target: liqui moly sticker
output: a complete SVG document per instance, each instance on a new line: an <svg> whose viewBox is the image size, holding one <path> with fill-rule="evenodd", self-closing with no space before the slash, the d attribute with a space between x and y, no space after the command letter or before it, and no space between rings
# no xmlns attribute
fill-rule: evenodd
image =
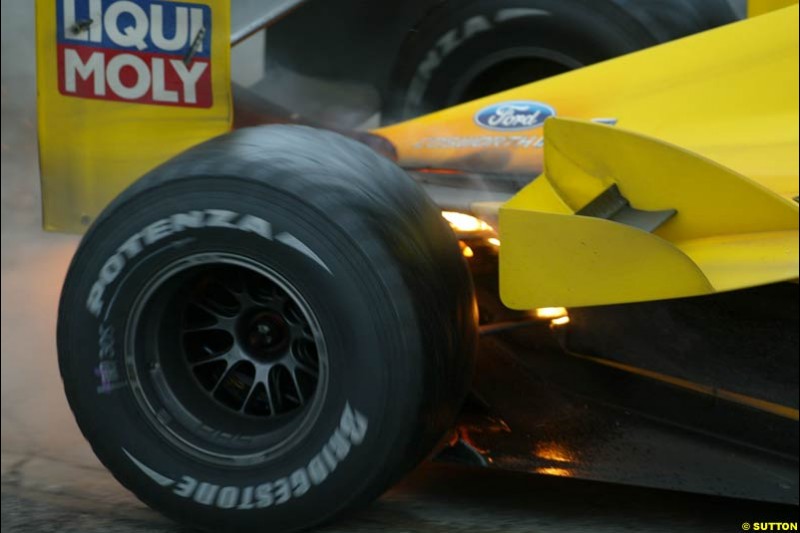
<svg viewBox="0 0 800 533"><path fill-rule="evenodd" d="M141 0L57 0L58 76L60 93L67 96L149 104L191 107L210 107L212 103L211 74L211 11L208 6L193 3Z"/></svg>

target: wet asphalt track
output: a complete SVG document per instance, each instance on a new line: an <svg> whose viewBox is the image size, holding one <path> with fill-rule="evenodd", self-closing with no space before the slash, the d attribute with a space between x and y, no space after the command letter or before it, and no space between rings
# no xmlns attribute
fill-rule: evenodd
<svg viewBox="0 0 800 533"><path fill-rule="evenodd" d="M2 1L2 293L2 531L146 532L187 531L149 510L125 490L99 465L76 428L63 395L55 358L54 335L57 293L78 238L72 236L45 234L40 229L38 174L36 160L33 17L33 2L18 0ZM488 532L639 531L741 531L743 521L797 520L797 508L735 500L512 473L453 467L426 463L368 509L324 529L329 532Z"/></svg>

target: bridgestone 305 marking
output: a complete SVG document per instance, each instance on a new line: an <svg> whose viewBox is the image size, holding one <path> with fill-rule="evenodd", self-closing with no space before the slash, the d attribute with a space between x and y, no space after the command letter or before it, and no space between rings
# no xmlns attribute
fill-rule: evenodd
<svg viewBox="0 0 800 533"><path fill-rule="evenodd" d="M227 210L207 209L174 214L170 216L157 220L132 236L120 246L114 254L107 259L101 268L97 279L91 288L85 305L91 314L99 318L105 305L104 297L107 287L117 279L127 263L148 247L166 237L191 229L210 227L232 229L255 234L270 241L274 240L272 225L267 221L254 215L242 214ZM275 239L307 256L331 273L326 264L307 246L294 236L286 232L281 232Z"/></svg>
<svg viewBox="0 0 800 533"><path fill-rule="evenodd" d="M363 442L368 428L368 419L347 403L341 416L339 425L319 452L312 457L306 465L296 469L291 474L278 479L248 486L223 486L194 478L188 475L181 475L177 481L154 470L136 458L123 447L122 450L134 464L148 477L160 486L171 488L173 494L186 499L191 499L197 503L225 509L246 510L283 504L294 498L302 497L314 486L322 484L336 468L349 454L352 446L357 446Z"/></svg>

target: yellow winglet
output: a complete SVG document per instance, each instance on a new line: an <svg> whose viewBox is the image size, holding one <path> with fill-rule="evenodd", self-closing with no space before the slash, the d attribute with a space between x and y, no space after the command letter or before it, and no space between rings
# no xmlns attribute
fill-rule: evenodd
<svg viewBox="0 0 800 533"><path fill-rule="evenodd" d="M505 305L518 309L547 306L585 306L693 296L798 278L798 204L729 169L679 147L621 129L588 122L552 118L545 123L544 174L500 208L501 257L500 262L500 290ZM652 232L617 220L575 214L584 209L614 185L635 213L674 210L675 214Z"/></svg>

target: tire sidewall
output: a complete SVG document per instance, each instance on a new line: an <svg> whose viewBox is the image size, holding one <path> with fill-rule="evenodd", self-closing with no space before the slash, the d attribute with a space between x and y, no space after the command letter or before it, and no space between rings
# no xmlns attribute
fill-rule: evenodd
<svg viewBox="0 0 800 533"><path fill-rule="evenodd" d="M389 121L408 118L453 105L459 98L451 93L458 86L466 87L461 77L476 75L475 68L482 64L487 66L494 56L498 61L516 56L538 58L563 64L569 70L636 50L655 43L654 39L623 11L606 2L592 2L553 0L505 0L501 2L475 0L462 3L458 8L441 9L428 15L410 35L398 56L400 60L394 69L386 114Z"/></svg>
<svg viewBox="0 0 800 533"><path fill-rule="evenodd" d="M352 241L375 242L355 217L341 217L335 222L296 198L245 181L210 178L189 183L172 182L116 207L114 221L125 220L123 224L98 223L87 236L71 266L60 307L73 311L59 320L59 352L74 355L60 361L69 399L80 425L101 461L113 472L126 471L123 482L147 502L173 517L204 527L234 528L267 516L276 529L304 527L318 522L307 509L344 507L348 500L343 488L354 495L388 456L410 409L389 400L395 395L410 394L418 387L403 355L416 352L412 312L391 298L392 290L402 291L401 278L392 269L388 254L377 244L367 258ZM322 329L330 361L327 396L316 423L302 442L276 459L246 468L205 464L166 444L142 410L126 378L126 330L131 307L144 286L164 265L189 254L222 252L238 253L281 274L307 300ZM203 227L187 227L146 243L146 236L171 221L175 214L213 210L236 213L228 228L212 225L206 213ZM269 222L272 239L240 225L244 216ZM321 261L273 238L288 231ZM88 308L93 289L106 273L102 308ZM132 239L140 241L141 251L134 255L118 251ZM385 279L397 279L396 287L388 287L373 274L379 268ZM333 439L339 441L346 436L349 450L329 446ZM389 338L392 331L409 330L407 338ZM311 481L306 489L301 485L304 474ZM324 479L318 480L321 467L326 473Z"/></svg>

